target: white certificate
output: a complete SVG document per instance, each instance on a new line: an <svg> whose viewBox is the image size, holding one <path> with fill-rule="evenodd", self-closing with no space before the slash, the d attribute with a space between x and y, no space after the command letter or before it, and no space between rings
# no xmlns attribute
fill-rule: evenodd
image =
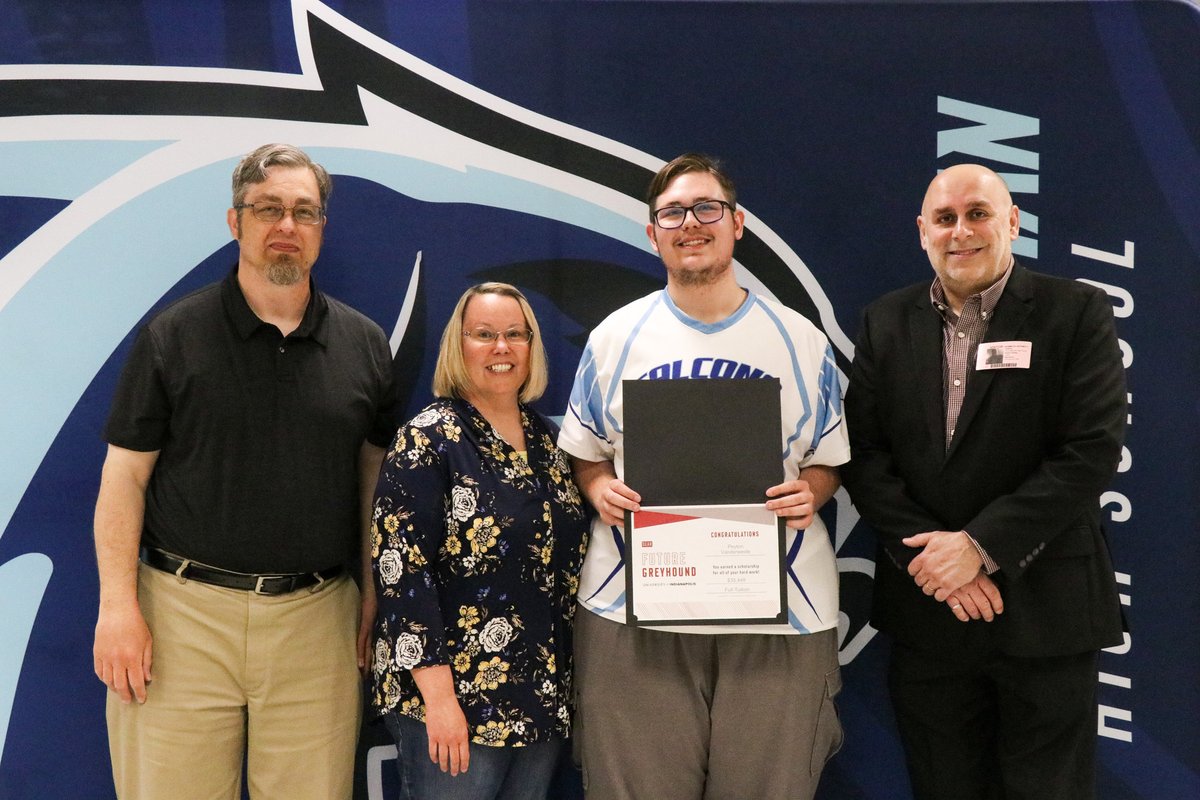
<svg viewBox="0 0 1200 800"><path fill-rule="evenodd" d="M785 522L761 504L740 505L643 507L638 513L626 513L626 553L627 623L636 625L753 624L787 622L786 590L784 579Z"/></svg>

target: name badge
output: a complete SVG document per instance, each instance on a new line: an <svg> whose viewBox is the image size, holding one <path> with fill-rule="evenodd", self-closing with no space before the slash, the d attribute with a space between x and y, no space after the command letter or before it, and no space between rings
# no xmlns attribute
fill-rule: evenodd
<svg viewBox="0 0 1200 800"><path fill-rule="evenodd" d="M1029 369L1032 346L1031 341L1002 341L981 343L977 350L976 363L975 367L977 371L1001 369Z"/></svg>

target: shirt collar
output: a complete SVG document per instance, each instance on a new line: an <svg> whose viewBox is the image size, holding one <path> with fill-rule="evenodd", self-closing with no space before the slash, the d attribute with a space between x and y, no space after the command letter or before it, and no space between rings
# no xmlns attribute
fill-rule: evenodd
<svg viewBox="0 0 1200 800"><path fill-rule="evenodd" d="M968 301L975 297L980 297L980 317L985 320L990 319L1012 273L1015 262L1015 258L1000 278L994 284L978 294L968 297ZM936 310L946 319L952 320L957 319L957 315L952 310L946 297L944 288L939 278L936 274L930 287L930 300Z"/></svg>
<svg viewBox="0 0 1200 800"><path fill-rule="evenodd" d="M246 340L260 327L268 324L259 318L249 306L237 281L238 268L236 263L222 283L221 290L224 307L238 335L242 340ZM324 324L328 308L327 299L315 288L315 281L310 277L310 298L299 326L290 334L289 338L310 338L319 344L324 345Z"/></svg>

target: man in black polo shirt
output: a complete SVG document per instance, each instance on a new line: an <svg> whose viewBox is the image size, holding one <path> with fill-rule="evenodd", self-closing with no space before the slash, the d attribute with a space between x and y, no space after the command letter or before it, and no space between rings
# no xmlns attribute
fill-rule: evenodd
<svg viewBox="0 0 1200 800"><path fill-rule="evenodd" d="M359 313L316 290L309 274L320 250L331 178L302 151L287 145L265 145L244 158L235 170L228 224L239 245L239 262L226 279L169 305L141 330L122 375L105 433L109 445L96 509L95 531L101 591L94 650L95 672L108 686L108 718L114 777L121 798L237 797L245 752L251 796L350 798L360 709L356 632L374 616L374 593L360 594L344 565L362 531L383 452L391 437L391 355L384 331Z"/></svg>

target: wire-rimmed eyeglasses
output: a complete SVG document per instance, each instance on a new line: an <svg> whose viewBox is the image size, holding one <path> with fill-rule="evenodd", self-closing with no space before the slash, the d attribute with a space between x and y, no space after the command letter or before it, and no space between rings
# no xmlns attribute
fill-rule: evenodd
<svg viewBox="0 0 1200 800"><path fill-rule="evenodd" d="M320 223L324 217L324 210L320 205L306 204L299 204L289 207L278 203L268 202L244 203L233 207L237 209L250 209L254 217L259 221L270 224L279 222L289 211L297 224L306 225L315 225Z"/></svg>
<svg viewBox="0 0 1200 800"><path fill-rule="evenodd" d="M487 345L493 344L501 337L509 346L529 344L534 336L532 330L521 328L513 328L500 332L485 328L479 328L472 330L463 330L463 336L479 343Z"/></svg>
<svg viewBox="0 0 1200 800"><path fill-rule="evenodd" d="M684 223L687 213L691 212L698 223L709 224L717 222L723 218L726 207L733 211L733 206L728 202L720 200L704 200L689 206L669 206L661 208L653 212L654 219L660 228L667 229L673 229L681 227Z"/></svg>

